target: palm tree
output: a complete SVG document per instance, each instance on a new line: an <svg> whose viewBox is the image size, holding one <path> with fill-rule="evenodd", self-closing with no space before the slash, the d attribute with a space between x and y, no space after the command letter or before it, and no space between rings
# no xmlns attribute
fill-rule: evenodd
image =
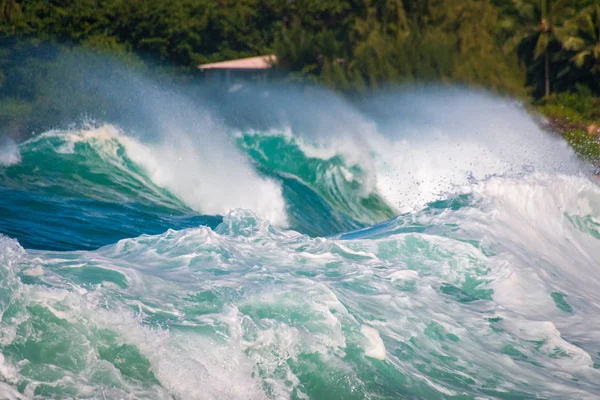
<svg viewBox="0 0 600 400"><path fill-rule="evenodd" d="M17 23L22 14L21 5L15 0L0 0L0 23L4 25L12 26L14 32L14 24Z"/></svg>
<svg viewBox="0 0 600 400"><path fill-rule="evenodd" d="M585 9L568 23L565 27L564 32L558 36L566 50L574 51L575 55L572 60L580 68L584 66L588 60L593 62L592 71L596 71L600 70L600 4L595 4Z"/></svg>
<svg viewBox="0 0 600 400"><path fill-rule="evenodd" d="M573 9L569 7L566 0L513 0L518 15L507 23L505 26L514 32L512 36L507 42L505 46L505 51L511 51L527 43L535 43L533 55L533 59L537 60L542 56L544 60L544 93L547 98L550 94L550 44L557 39L557 33L565 19L574 14Z"/></svg>

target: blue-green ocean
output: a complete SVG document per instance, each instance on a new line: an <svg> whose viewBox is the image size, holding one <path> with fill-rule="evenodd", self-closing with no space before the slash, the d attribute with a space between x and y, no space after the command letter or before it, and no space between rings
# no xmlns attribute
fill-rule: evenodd
<svg viewBox="0 0 600 400"><path fill-rule="evenodd" d="M561 139L543 131L519 104L485 94L458 90L384 97L360 109L347 104L333 106L313 92L314 107L294 119L284 113L259 124L234 125L199 107L193 123L166 118L149 134L111 120L76 120L71 127L45 130L25 139L0 141L0 399L48 398L129 399L592 399L600 398L600 189L592 175Z"/></svg>

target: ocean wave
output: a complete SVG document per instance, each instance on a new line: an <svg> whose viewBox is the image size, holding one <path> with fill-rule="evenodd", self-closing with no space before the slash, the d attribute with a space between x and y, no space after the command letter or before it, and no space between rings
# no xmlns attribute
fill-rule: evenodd
<svg viewBox="0 0 600 400"><path fill-rule="evenodd" d="M107 124L96 127L64 131L50 131L20 144L23 159L21 163L5 170L0 175L3 186L19 189L34 188L66 196L128 202L134 201L177 209L188 208L210 215L224 214L232 208L241 207L251 208L264 217L280 225L286 225L285 209L278 185L270 180L261 178L238 156L227 159L227 152L216 153L207 159L199 149L181 140L174 142L143 143L121 132L117 127Z"/></svg>
<svg viewBox="0 0 600 400"><path fill-rule="evenodd" d="M193 129L170 115L156 136L127 133L108 123L85 128L47 132L18 145L19 161L0 168L0 184L11 189L32 189L60 195L118 202L137 202L182 211L189 210L206 215L223 215L235 208L249 209L280 227L289 227L311 235L328 236L383 222L398 214L419 210L458 187L494 176L524 176L537 172L576 175L586 169L564 142L542 131L520 105L484 94L458 91L441 91L433 93L410 93L369 100L376 112L338 104L334 109L340 116L336 119L325 110L317 111L310 126L271 121L272 129L236 130L211 118L185 117L206 125ZM329 127L330 131L311 131L319 126Z"/></svg>
<svg viewBox="0 0 600 400"><path fill-rule="evenodd" d="M596 288L600 279L598 223L600 216L600 189L585 177L538 173L522 177L493 177L468 185L419 211L406 214L381 225L340 238L315 238L278 228L248 210L233 210L216 229L201 227L123 240L93 252L67 252L21 251L14 241L2 241L2 269L23 281L11 293L0 329L5 367L13 371L10 383L26 394L88 396L131 394L138 397L233 398L291 398L440 397L464 394L482 397L533 397L594 398L600 389L595 322L600 302ZM407 230L409 223L421 229Z"/></svg>
<svg viewBox="0 0 600 400"><path fill-rule="evenodd" d="M273 131L265 133L252 132L241 134L238 140L239 145L265 174L281 178L294 179L316 193L335 210L360 223L368 225L386 220L395 215L396 211L383 200L374 186L374 176L367 163L362 163L347 156L334 146L321 147L296 137L290 132L278 132ZM366 157L369 153L360 155Z"/></svg>

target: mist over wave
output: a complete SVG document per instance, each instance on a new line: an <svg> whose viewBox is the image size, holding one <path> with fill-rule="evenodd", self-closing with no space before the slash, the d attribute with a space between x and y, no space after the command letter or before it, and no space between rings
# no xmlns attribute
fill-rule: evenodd
<svg viewBox="0 0 600 400"><path fill-rule="evenodd" d="M167 190L192 209L208 215L222 215L235 208L250 209L277 225L308 231L298 209L291 199L297 193L284 181L294 180L319 198L318 207L325 207L342 231L383 221L398 213L417 210L456 187L491 176L525 174L535 171L572 174L586 173L586 168L562 140L542 131L519 104L484 93L455 88L409 88L397 93L374 95L359 104L351 104L333 94L320 90L311 93L275 87L244 87L220 102L217 108L206 98L194 99L168 91L162 93L145 81L137 81L147 95L138 103L136 115L148 115L137 127L129 121L122 124L97 121L87 128L63 131L64 146L87 140L96 143L119 143L127 156L154 185ZM330 229L312 231L318 234L336 233Z"/></svg>

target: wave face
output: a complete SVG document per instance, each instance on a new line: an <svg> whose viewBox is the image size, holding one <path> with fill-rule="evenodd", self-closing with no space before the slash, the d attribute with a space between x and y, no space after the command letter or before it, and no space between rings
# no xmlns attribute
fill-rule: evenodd
<svg viewBox="0 0 600 400"><path fill-rule="evenodd" d="M0 223L5 233L18 238L29 247L65 250L76 249L78 240L86 243L79 247L89 249L143 233L158 233L169 227L178 228L202 224L214 227L223 215L235 208L251 209L280 226L288 226L313 235L328 235L346 231L391 218L395 212L375 193L362 194L362 183L344 168L343 161L338 155L329 160L312 158L284 137L251 135L238 142L239 151L233 155L215 153L211 157L222 158L219 163L203 159L189 142L170 144L163 142L143 143L112 125L105 124L98 127L47 132L10 149L11 155L0 169L0 189L5 194L0 202L3 212L13 217ZM90 229L84 229L71 218L73 208L84 215L82 223L90 223L97 230L113 229L116 233L90 241ZM24 232L20 219L29 211L40 211L25 218L33 225L43 221L43 226L28 226L31 236ZM160 221L152 230L144 230L142 226L130 226L145 220ZM75 238L65 237L58 241L67 246L52 245L57 239L55 229ZM360 177L360 166L354 165L352 169ZM46 237L40 237L39 227L45 231ZM101 215L92 223L90 217ZM271 146L274 140L280 143Z"/></svg>
<svg viewBox="0 0 600 400"><path fill-rule="evenodd" d="M298 94L264 93L250 99L281 117L257 123L262 129L241 129L208 109L196 109L183 100L153 99L147 107L154 110L165 100L164 110L153 113L155 132L125 131L114 124L102 123L88 124L78 129L48 131L18 145L8 142L0 146L0 188L6 191L3 213L19 216L22 210L12 208L16 201L36 204L47 201L56 205L65 204L55 217L31 214L30 222L34 225L42 219L53 220L46 228L48 239L26 234L25 229L12 222L5 222L2 230L30 247L47 248L54 239L66 243L64 249L93 248L142 233L159 233L161 229L186 227L199 221L210 224L234 209L248 209L279 227L287 227L312 236L327 236L358 229L387 220L400 213L418 210L458 186L496 175L506 176L541 172L574 174L582 169L565 143L542 132L520 106L484 94L450 90L438 90L424 94L420 92L372 99L360 110L335 97L315 98L313 102L327 103L327 108L310 108ZM139 218L127 219L114 227L115 234L102 241L101 236L77 248L77 241L86 237L87 232L78 233L82 224L61 223L73 207L68 203L83 200L88 208L87 216L102 215L104 205L119 209L126 205L140 213L156 213L156 222L174 214L179 220L162 222L149 232L132 227ZM58 235L66 231L70 237L56 238L51 223L59 223ZM293 107L283 101L283 97L296 99ZM246 110L248 99L237 110ZM468 114L482 117L468 119ZM97 217L94 226L101 222Z"/></svg>
<svg viewBox="0 0 600 400"><path fill-rule="evenodd" d="M311 231L308 213L312 211L306 204L310 196L306 192L313 192L328 210L326 214L310 216L320 222L334 217L338 225L319 229L311 228L317 234L328 234L345 231L363 225L370 225L393 217L396 211L383 199L369 182L371 178L364 165L352 161L337 153L334 148L324 149L310 146L289 133L280 133L279 132L242 134L238 141L240 147L255 163L258 169L266 175L275 177L282 182L286 198L291 206L287 209L302 232Z"/></svg>
<svg viewBox="0 0 600 400"><path fill-rule="evenodd" d="M139 98L153 110L139 127L110 121L46 132L21 143L0 143L0 398L16 398L297 399L596 398L600 395L600 330L596 321L600 305L600 188L564 142L542 131L518 104L479 93L436 89L380 95L354 106L324 91L309 93L243 88L233 93L225 110L195 107L180 99Z"/></svg>
<svg viewBox="0 0 600 400"><path fill-rule="evenodd" d="M0 221L0 231L18 239L26 247L61 250L84 249L94 249L127 237L137 236L143 233L158 234L169 228L183 228L204 224L215 227L220 221L220 217L196 214L183 202L164 188L154 183L142 165L136 163L130 158L126 147L130 143L122 138L116 129L108 126L98 129L63 131L51 131L11 148L13 162L0 165L0 211L3 217Z"/></svg>

